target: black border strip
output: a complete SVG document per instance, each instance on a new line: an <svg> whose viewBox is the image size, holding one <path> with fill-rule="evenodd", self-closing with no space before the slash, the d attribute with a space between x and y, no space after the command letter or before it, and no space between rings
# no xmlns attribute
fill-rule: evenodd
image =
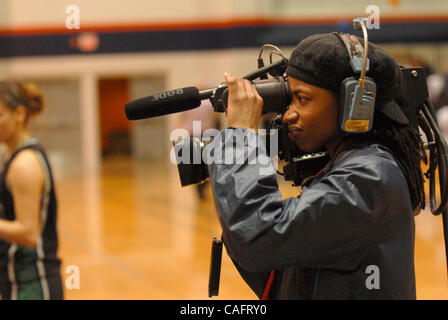
<svg viewBox="0 0 448 320"><path fill-rule="evenodd" d="M0 57L48 56L59 55L100 54L115 53L180 51L203 50L211 50L259 47L267 42L279 46L294 46L302 39L312 34L338 31L354 33L349 22L313 25L265 25L237 26L225 28L204 28L172 30L151 30L118 32L102 31L96 32L100 43L96 51L90 52L81 52L74 43L83 32L77 33L70 32L64 33L27 35L0 35ZM381 23L381 29L369 31L369 40L378 43L413 43L448 42L448 21L433 21L429 22L389 22Z"/></svg>

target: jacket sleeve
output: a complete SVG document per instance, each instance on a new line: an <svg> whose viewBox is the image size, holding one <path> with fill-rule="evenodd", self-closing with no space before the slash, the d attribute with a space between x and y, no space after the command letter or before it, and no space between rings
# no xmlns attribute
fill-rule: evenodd
<svg viewBox="0 0 448 320"><path fill-rule="evenodd" d="M209 162L209 173L219 220L223 231L223 239L229 256L243 269L249 272L264 272L294 265L349 270L355 269L371 246L372 235L375 231L376 210L387 207L394 200L386 190L385 183L379 173L378 165L367 157L359 157L349 160L303 190L300 198L289 198L283 200L278 188L275 172L271 162L266 167L267 158L264 146L252 142L258 135L249 130L227 128L221 132L221 136L215 139L213 143L215 161ZM239 138L246 143L238 143Z"/></svg>

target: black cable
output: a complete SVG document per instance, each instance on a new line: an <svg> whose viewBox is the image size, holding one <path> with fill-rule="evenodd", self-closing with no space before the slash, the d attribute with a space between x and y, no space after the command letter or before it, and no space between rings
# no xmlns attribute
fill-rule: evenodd
<svg viewBox="0 0 448 320"><path fill-rule="evenodd" d="M440 193L441 198L440 205L436 207L431 206L431 210L433 214L437 215L446 211L448 206L448 196L446 193L446 188L448 173L447 174L448 164L448 146L441 132L440 131L436 122L432 116L429 106L431 102L428 100L426 100L422 107L422 111L432 130L434 134L435 142L436 146L435 147L437 160L437 166L439 170L439 182L441 194ZM435 199L431 199L431 202L434 203ZM435 193L433 196L435 197Z"/></svg>
<svg viewBox="0 0 448 320"><path fill-rule="evenodd" d="M436 207L435 182L435 172L437 168L437 156L435 139L431 127L422 110L419 111L418 118L418 124L424 133L428 142L429 156L429 162L428 169L426 173L424 173L425 177L429 180L429 196L431 212L435 212L434 211Z"/></svg>

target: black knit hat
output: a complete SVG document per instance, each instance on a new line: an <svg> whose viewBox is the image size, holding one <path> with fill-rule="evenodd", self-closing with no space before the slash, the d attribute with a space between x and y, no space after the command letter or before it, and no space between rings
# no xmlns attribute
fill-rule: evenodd
<svg viewBox="0 0 448 320"><path fill-rule="evenodd" d="M346 78L353 76L359 77L359 74L355 74L352 69L348 52L342 40L334 33L318 34L306 38L299 43L295 48L290 58L286 72L289 76L305 82L334 92L339 94L342 81ZM368 57L370 61L370 67L366 75L374 80L377 86L375 109L378 110L390 119L402 124L410 123L401 110L400 106L396 102L399 98L401 83L401 74L400 69L394 58L387 54L379 47L369 42L368 53ZM358 38L360 42L364 45L363 39Z"/></svg>

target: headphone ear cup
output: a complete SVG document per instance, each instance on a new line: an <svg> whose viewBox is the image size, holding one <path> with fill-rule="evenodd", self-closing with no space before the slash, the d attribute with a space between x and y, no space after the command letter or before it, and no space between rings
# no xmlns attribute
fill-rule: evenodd
<svg viewBox="0 0 448 320"><path fill-rule="evenodd" d="M373 124L376 90L376 85L373 79L365 76L365 81L364 88L361 88L358 83L358 79L351 77L344 80L341 85L339 123L339 127L343 132L357 134L369 132L372 128Z"/></svg>
<svg viewBox="0 0 448 320"><path fill-rule="evenodd" d="M345 128L344 124L346 119L348 118L350 110L351 98L354 90L350 88L349 84L350 84L357 81L354 77L348 77L342 81L340 89L340 98L339 115L338 122L339 128L343 131L345 131Z"/></svg>

